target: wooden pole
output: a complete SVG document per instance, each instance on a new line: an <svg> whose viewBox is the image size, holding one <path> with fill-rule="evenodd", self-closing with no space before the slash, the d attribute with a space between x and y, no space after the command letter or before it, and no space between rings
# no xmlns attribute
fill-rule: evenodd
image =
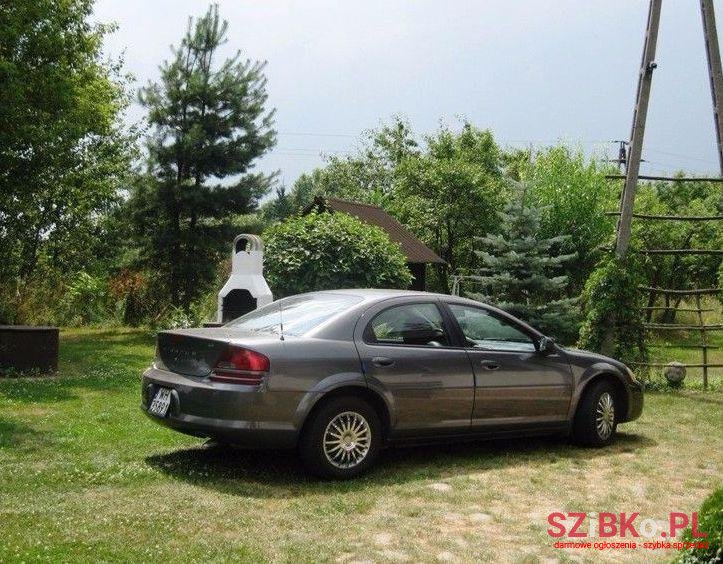
<svg viewBox="0 0 723 564"><path fill-rule="evenodd" d="M723 177L723 109L721 105L723 101L723 73L716 26L713 0L702 0L700 2L706 52L707 58L716 134L718 152L721 175Z"/></svg>
<svg viewBox="0 0 723 564"><path fill-rule="evenodd" d="M723 72L716 26L713 0L701 0L701 11L711 91L713 106L716 136L721 175L723 178L723 107ZM704 389L708 388L708 343L706 331L702 329L701 334L703 349L703 377ZM696 304L699 310L699 324L704 325L702 310L700 302L700 296L696 294ZM720 204L723 208L723 188L720 195Z"/></svg>
<svg viewBox="0 0 723 564"><path fill-rule="evenodd" d="M698 309L698 313L699 323L701 327L700 334L701 334L703 374L703 385L705 391L708 387L708 342L703 313L703 308L702 308L700 295L695 295L696 306Z"/></svg>
<svg viewBox="0 0 723 564"><path fill-rule="evenodd" d="M626 255L630 241L632 217L640 164L645 127L652 80L652 73L656 65L654 61L657 41L662 0L650 0L648 19L634 112L632 126L630 148L626 172L625 184L621 198L621 204L620 209L621 215L618 227L616 247L616 254L620 259Z"/></svg>

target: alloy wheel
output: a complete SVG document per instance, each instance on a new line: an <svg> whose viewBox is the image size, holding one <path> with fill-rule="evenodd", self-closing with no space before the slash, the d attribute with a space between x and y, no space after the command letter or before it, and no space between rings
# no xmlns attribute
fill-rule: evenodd
<svg viewBox="0 0 723 564"><path fill-rule="evenodd" d="M337 415L330 421L325 430L323 440L323 448L326 458L333 466L343 469L351 468L361 463L367 456L371 443L371 430L368 422L361 414L351 411L345 411Z"/></svg>
<svg viewBox="0 0 723 564"><path fill-rule="evenodd" d="M613 397L609 392L605 392L600 395L596 408L596 419L595 421L598 434L601 439L605 440L609 438L613 431L615 422L615 413Z"/></svg>

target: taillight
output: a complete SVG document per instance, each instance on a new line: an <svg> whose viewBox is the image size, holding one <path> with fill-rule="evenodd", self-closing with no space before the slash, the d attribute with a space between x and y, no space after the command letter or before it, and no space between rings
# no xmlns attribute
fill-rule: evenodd
<svg viewBox="0 0 723 564"><path fill-rule="evenodd" d="M258 352L240 347L229 346L222 354L213 369L209 377L211 380L232 383L252 385L261 383L263 377L270 369L270 363L269 358Z"/></svg>

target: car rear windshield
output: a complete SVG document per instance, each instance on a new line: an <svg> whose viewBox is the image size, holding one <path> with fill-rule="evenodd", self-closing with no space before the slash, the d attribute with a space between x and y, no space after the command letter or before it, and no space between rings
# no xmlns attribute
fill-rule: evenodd
<svg viewBox="0 0 723 564"><path fill-rule="evenodd" d="M283 333L287 335L300 336L312 330L324 322L363 300L360 296L344 294L323 293L317 294L295 296L279 300L242 316L226 324L225 326L253 332L266 332L279 334L283 322Z"/></svg>

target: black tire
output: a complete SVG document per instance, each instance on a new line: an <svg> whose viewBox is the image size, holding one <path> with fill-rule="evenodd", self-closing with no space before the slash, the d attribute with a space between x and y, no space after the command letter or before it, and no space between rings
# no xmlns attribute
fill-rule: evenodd
<svg viewBox="0 0 723 564"><path fill-rule="evenodd" d="M304 428L299 444L299 450L302 461L308 470L319 477L335 479L348 479L361 475L374 465L378 457L382 441L382 428L378 414L366 401L349 395L331 399L314 412ZM327 439L336 440L332 422L339 428L348 426L351 434L351 426L356 425L360 430L355 436L344 435L344 440L349 439L349 444L340 445L331 456L326 453L336 447L333 442L325 452L324 438L328 431Z"/></svg>
<svg viewBox="0 0 723 564"><path fill-rule="evenodd" d="M585 392L579 405L574 419L572 433L573 440L577 443L585 446L600 447L610 444L614 438L620 413L620 404L615 387L609 380L602 380L592 384ZM612 422L608 424L609 420L606 414L606 408L608 402L612 402Z"/></svg>

